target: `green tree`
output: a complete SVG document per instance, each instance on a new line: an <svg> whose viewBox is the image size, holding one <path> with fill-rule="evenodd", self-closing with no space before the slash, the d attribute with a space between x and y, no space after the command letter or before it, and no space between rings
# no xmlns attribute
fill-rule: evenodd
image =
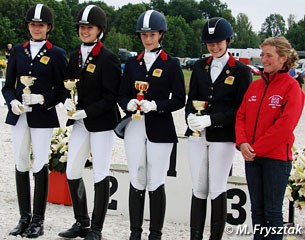
<svg viewBox="0 0 305 240"><path fill-rule="evenodd" d="M117 31L123 34L129 35L132 41L132 48L128 50L138 51L136 52L140 52L143 48L142 44L138 37L136 33L136 26L138 17L150 7L146 4L127 4L121 8L116 11L115 18L115 26Z"/></svg>
<svg viewBox="0 0 305 240"><path fill-rule="evenodd" d="M78 5L79 4L79 0L65 0L67 3L70 9L74 8L73 7Z"/></svg>
<svg viewBox="0 0 305 240"><path fill-rule="evenodd" d="M136 27L137 20L140 15L147 10L148 10L148 6L144 4L131 4L129 3L116 11L115 24L116 27L119 32L126 34L134 34Z"/></svg>
<svg viewBox="0 0 305 240"><path fill-rule="evenodd" d="M116 18L116 12L114 8L115 7L109 6L105 3L100 1L91 1L85 5L92 4L96 5L103 9L106 15L107 21L107 25L105 33L109 32L114 26L115 16Z"/></svg>
<svg viewBox="0 0 305 240"><path fill-rule="evenodd" d="M120 33L116 31L114 27L108 32L107 36L103 42L106 47L110 49L113 53L118 54L119 48L125 48L129 50L131 50L133 47L133 43L131 37L125 34Z"/></svg>
<svg viewBox="0 0 305 240"><path fill-rule="evenodd" d="M168 31L166 34L164 41L164 47L168 53L174 56L178 56L180 57L185 56L185 52L187 41L186 43L186 38L185 33L186 31L189 27L184 19L180 16L167 16L167 19Z"/></svg>
<svg viewBox="0 0 305 240"><path fill-rule="evenodd" d="M232 14L230 9L228 9L228 7L226 3L223 3L219 0L212 0L214 1L208 0L203 0L199 2L199 10L200 8L202 18L206 19L214 17L222 17L229 21L232 24L234 24L234 18Z"/></svg>
<svg viewBox="0 0 305 240"><path fill-rule="evenodd" d="M1 16L3 15L1 13L0 15L0 32L2 33L0 36L0 41L1 45L0 48L2 49L6 47L7 43L13 43L16 36L14 27L11 22L9 18Z"/></svg>
<svg viewBox="0 0 305 240"><path fill-rule="evenodd" d="M54 28L50 35L50 41L55 44L63 48L69 53L74 50L76 49L79 44L78 36L77 33L75 25L72 18L69 6L66 1L47 0L43 2L52 9L54 17Z"/></svg>
<svg viewBox="0 0 305 240"><path fill-rule="evenodd" d="M202 31L205 21L202 19L196 19L191 23L189 28L185 30L187 44L185 50L185 55L183 56L194 57L200 57L202 54L202 46L201 39Z"/></svg>
<svg viewBox="0 0 305 240"><path fill-rule="evenodd" d="M168 15L168 9L169 11L168 4L163 0L151 0L150 3L150 8L158 11L164 13L164 15Z"/></svg>
<svg viewBox="0 0 305 240"><path fill-rule="evenodd" d="M198 3L194 0L182 0L184 1L178 0L170 0L168 4L168 10L166 14L167 15L176 16L180 16L184 18L187 23L190 23L196 19L201 18L201 12L199 8L198 7Z"/></svg>
<svg viewBox="0 0 305 240"><path fill-rule="evenodd" d="M253 32L251 23L250 23L248 18L247 15L246 15L242 13L238 13L236 21L236 25L234 29L235 36L231 44L231 47L240 48L255 48L259 47L259 43L260 43L259 39L255 32Z"/></svg>
<svg viewBox="0 0 305 240"><path fill-rule="evenodd" d="M235 25L235 19L231 12L226 3L219 2L221 1L219 0L212 0L214 1L207 0L203 0L199 2L199 8L201 12L202 18L206 20L207 19L214 17L222 17L227 20L231 24L234 29Z"/></svg>
<svg viewBox="0 0 305 240"><path fill-rule="evenodd" d="M13 44L20 43L22 43L29 39L29 34L26 28L25 27L25 18L26 12L34 3L34 1L30 0L23 0L25 1L18 0L14 0L8 1L4 0L0 0L0 9L2 16L7 18L11 21L11 26L15 34L15 38L13 39L12 40Z"/></svg>
<svg viewBox="0 0 305 240"><path fill-rule="evenodd" d="M289 14L287 21L288 29L289 31L289 29L292 25L296 23L296 16L292 14Z"/></svg>
<svg viewBox="0 0 305 240"><path fill-rule="evenodd" d="M305 36L305 30L304 32L305 26L305 15L304 18L298 22L291 25L287 32L286 37L290 42L295 49L301 51L305 49L305 40L304 42Z"/></svg>
<svg viewBox="0 0 305 240"><path fill-rule="evenodd" d="M268 16L265 21L262 25L261 32L260 30L260 35L265 38L269 37L280 36L284 36L286 30L284 18L279 14L272 14Z"/></svg>
<svg viewBox="0 0 305 240"><path fill-rule="evenodd" d="M10 24L7 30L10 37L15 37L11 40L14 44L18 43L22 43L26 41L31 37L25 25L25 18L26 12L29 8L37 3L42 3L47 5L53 11L54 19L54 30L50 35L50 39L53 43L62 47L68 51L68 52L74 48L76 44L77 38L76 32L72 20L69 7L66 1L46 0L41 1L37 0L12 0L10 1L0 0L0 13L3 17L0 18L5 22L0 26L4 26L9 23L7 21L9 18ZM14 35L9 33L10 30L14 32ZM2 31L3 34L6 31Z"/></svg>

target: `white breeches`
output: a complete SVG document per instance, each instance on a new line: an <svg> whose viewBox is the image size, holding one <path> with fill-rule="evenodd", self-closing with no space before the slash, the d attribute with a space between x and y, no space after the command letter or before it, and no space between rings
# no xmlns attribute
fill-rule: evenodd
<svg viewBox="0 0 305 240"><path fill-rule="evenodd" d="M74 124L72 130L69 142L68 149L68 155L67 168L66 172L68 180L78 179L82 177L84 166L89 156L90 151L92 155L93 168L94 182L96 183L101 181L109 175L110 164L112 156L112 152L114 141L114 132L111 130L107 131L95 132L89 132L85 127L83 120L77 120Z"/></svg>
<svg viewBox="0 0 305 240"><path fill-rule="evenodd" d="M48 158L50 151L50 145L52 136L53 128L30 128L27 123L26 114L21 114L16 125L12 127L12 140L13 144L14 156L17 171L24 172L29 171L31 167L34 173L38 172L42 169L44 165L48 163ZM31 146L32 148L32 163L30 167L30 162Z"/></svg>
<svg viewBox="0 0 305 240"><path fill-rule="evenodd" d="M191 175L192 179L192 187L194 196L201 199L207 199L209 193L212 200L214 199L222 193L226 192L227 186L227 182L230 170L232 166L233 161L235 154L235 144L231 142L210 142L206 141L205 136L205 131L203 131L202 136L199 141L195 141L191 138L188 139L188 154L190 166Z"/></svg>
<svg viewBox="0 0 305 240"><path fill-rule="evenodd" d="M160 143L150 142L147 137L146 133L145 124L145 119L141 120L133 120L126 126L124 141L129 173L130 180L133 187L139 190L144 190L147 186L148 191L153 191L157 189L160 185L165 184L165 181L169 167L170 157L173 146L173 143Z"/></svg>

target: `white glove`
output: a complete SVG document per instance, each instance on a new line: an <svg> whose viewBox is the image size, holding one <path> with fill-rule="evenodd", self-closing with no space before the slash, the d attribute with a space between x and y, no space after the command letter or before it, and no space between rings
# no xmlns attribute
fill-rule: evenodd
<svg viewBox="0 0 305 240"><path fill-rule="evenodd" d="M76 111L70 118L69 116L69 119L78 120L82 119L87 117L87 115L85 111L86 110L80 110Z"/></svg>
<svg viewBox="0 0 305 240"><path fill-rule="evenodd" d="M196 115L192 113L190 113L187 118L187 123L189 128L194 132L195 132L197 131L193 128L192 127L189 122L195 119Z"/></svg>
<svg viewBox="0 0 305 240"><path fill-rule="evenodd" d="M200 132L205 128L211 126L211 119L209 115L204 115L202 116L188 117L188 124L191 130L195 130Z"/></svg>
<svg viewBox="0 0 305 240"><path fill-rule="evenodd" d="M65 107L67 111L75 111L76 109L75 103L69 98L67 98L64 103L64 107Z"/></svg>
<svg viewBox="0 0 305 240"><path fill-rule="evenodd" d="M140 103L143 111L145 113L147 113L151 111L155 111L157 110L157 106L155 102L155 101L142 100Z"/></svg>
<svg viewBox="0 0 305 240"><path fill-rule="evenodd" d="M30 105L41 104L41 106L44 102L44 98L43 95L39 94L24 94L22 95L23 103L26 105Z"/></svg>
<svg viewBox="0 0 305 240"><path fill-rule="evenodd" d="M137 110L137 106L141 104L140 103L139 100L135 99L131 99L127 105L127 110L132 112Z"/></svg>
<svg viewBox="0 0 305 240"><path fill-rule="evenodd" d="M23 113L24 112L23 108L24 110L22 103L21 103L17 100L15 99L10 102L12 110L12 111L15 115L19 115Z"/></svg>

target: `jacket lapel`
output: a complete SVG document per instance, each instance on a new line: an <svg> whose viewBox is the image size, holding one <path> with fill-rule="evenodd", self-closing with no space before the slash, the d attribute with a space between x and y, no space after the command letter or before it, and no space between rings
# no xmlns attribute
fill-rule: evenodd
<svg viewBox="0 0 305 240"><path fill-rule="evenodd" d="M228 61L226 65L224 67L222 71L213 84L218 84L226 80L228 76L232 76L236 70L236 61L234 57L229 53L230 56Z"/></svg>
<svg viewBox="0 0 305 240"><path fill-rule="evenodd" d="M37 54L33 60L32 58L30 48L30 43L29 41L23 44L24 51L27 56L29 57L30 61L34 61L37 60L43 63L43 64L47 64L50 58L46 56L48 50L52 49L53 46L52 43L47 40L45 44L42 47Z"/></svg>
<svg viewBox="0 0 305 240"><path fill-rule="evenodd" d="M89 54L84 64L83 69L84 70L93 73L95 69L96 65L94 64L93 63L96 58L102 49L103 47L103 45L100 40L99 40L93 48ZM80 55L80 59L81 57L81 53L79 53Z"/></svg>
<svg viewBox="0 0 305 240"><path fill-rule="evenodd" d="M147 71L144 59L144 51L142 52L138 55L136 59L138 63L138 66L141 70L142 71L146 73L147 73Z"/></svg>

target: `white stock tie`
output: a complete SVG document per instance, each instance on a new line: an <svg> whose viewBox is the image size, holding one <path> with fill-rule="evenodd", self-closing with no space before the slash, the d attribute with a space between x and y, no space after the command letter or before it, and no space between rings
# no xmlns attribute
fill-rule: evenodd
<svg viewBox="0 0 305 240"><path fill-rule="evenodd" d="M156 59L158 55L154 52L145 52L144 56L144 60L146 67L147 71L149 71L152 65Z"/></svg>
<svg viewBox="0 0 305 240"><path fill-rule="evenodd" d="M223 68L223 66L221 62L213 60L215 61L212 62L211 69L210 73L213 84L221 72Z"/></svg>

